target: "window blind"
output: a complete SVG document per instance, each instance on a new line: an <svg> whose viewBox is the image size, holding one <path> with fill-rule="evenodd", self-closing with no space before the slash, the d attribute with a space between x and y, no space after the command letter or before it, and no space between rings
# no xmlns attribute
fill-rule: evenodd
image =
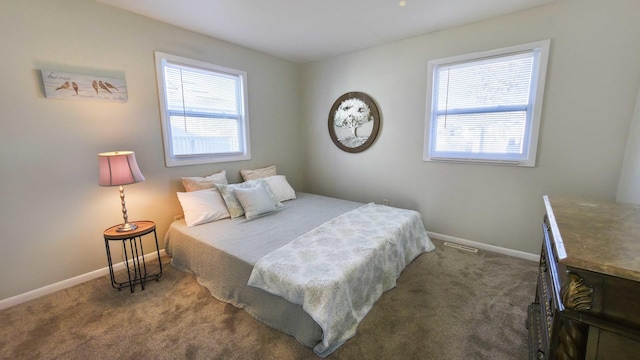
<svg viewBox="0 0 640 360"><path fill-rule="evenodd" d="M534 61L533 52L529 52L460 63L441 65L435 69L435 89L434 128L436 136L432 144L432 152L447 156L462 156L470 158L491 154L505 155L507 159L512 155L522 156L526 150L527 113L532 104L530 94Z"/></svg>
<svg viewBox="0 0 640 360"><path fill-rule="evenodd" d="M240 152L242 145L239 138L241 122L240 85L240 76L214 72L196 68L186 67L179 64L167 63L165 67L165 75L168 111L170 116L171 133L173 154L177 156L228 153Z"/></svg>
<svg viewBox="0 0 640 360"><path fill-rule="evenodd" d="M251 158L250 151L249 121L247 107L247 72L196 60L156 51L155 55L158 87L161 110L163 137L166 166L177 166L246 160Z"/></svg>

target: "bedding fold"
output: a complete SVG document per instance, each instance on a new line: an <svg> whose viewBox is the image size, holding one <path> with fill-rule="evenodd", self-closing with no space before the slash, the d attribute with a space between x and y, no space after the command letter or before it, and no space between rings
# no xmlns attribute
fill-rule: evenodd
<svg viewBox="0 0 640 360"><path fill-rule="evenodd" d="M404 268L421 253L432 251L435 247L429 238L423 224L421 215L417 211L396 208L370 203L347 212L328 221L259 259L252 270L248 285L264 290L301 306L319 325L323 332L322 341L314 347L314 352L321 357L328 356L347 340L355 335L357 327L384 291L392 289Z"/></svg>

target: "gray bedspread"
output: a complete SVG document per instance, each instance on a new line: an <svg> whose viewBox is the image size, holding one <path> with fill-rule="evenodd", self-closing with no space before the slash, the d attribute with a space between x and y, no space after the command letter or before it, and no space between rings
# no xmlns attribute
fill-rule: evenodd
<svg viewBox="0 0 640 360"><path fill-rule="evenodd" d="M172 258L172 267L195 274L199 283L207 288L215 298L241 308L258 320L293 337L305 346L313 348L322 341L322 328L298 305L258 288L247 286L254 264L263 256L281 247L325 222L348 211L365 204L305 193L297 193L297 199L284 202L285 206L275 213L252 220L238 219L228 219L200 225L190 228L181 220L172 223L165 236L165 250Z"/></svg>
<svg viewBox="0 0 640 360"><path fill-rule="evenodd" d="M325 356L332 352L347 338L355 332L336 338L327 338L328 327L322 328L307 310L303 309L302 302L291 301L260 288L247 285L255 265L262 258L272 253L326 223L366 204L304 193L297 193L297 199L284 202L285 206L275 213L252 220L238 219L228 219L200 225L190 228L182 220L172 223L165 236L165 249L172 258L172 265L177 269L194 273L199 283L206 287L215 298L243 309L259 321L294 337L302 344L315 350L318 355ZM395 286L395 280L402 270L418 253L431 250L432 243L426 236L420 215L416 212L421 233L415 247L418 252L412 250L405 254L388 252L387 256L393 253L394 257L404 258L396 264L396 270L386 276L385 284L375 287L373 304L381 292ZM366 311L361 311L355 326L371 307L367 306Z"/></svg>

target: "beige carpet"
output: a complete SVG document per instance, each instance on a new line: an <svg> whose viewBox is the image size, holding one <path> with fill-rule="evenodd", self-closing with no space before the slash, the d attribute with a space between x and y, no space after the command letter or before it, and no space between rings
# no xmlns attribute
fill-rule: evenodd
<svg viewBox="0 0 640 360"><path fill-rule="evenodd" d="M193 275L178 271L169 266L167 257L163 275L159 282L147 283L144 292L139 288L132 294L127 290L119 291L112 289L106 276L0 311L0 359L319 359L311 349L302 346L290 337L259 323L243 311L212 298L206 289L197 283ZM482 251L476 254L445 247L438 241L434 241L438 250L420 256L408 266L398 280L397 287L384 294L360 325L356 335L327 359L528 359L527 332L525 325L527 305L534 299L537 263Z"/></svg>

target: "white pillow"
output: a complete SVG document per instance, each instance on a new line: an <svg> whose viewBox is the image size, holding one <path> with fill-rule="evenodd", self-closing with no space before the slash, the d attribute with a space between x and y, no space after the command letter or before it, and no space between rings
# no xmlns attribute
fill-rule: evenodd
<svg viewBox="0 0 640 360"><path fill-rule="evenodd" d="M183 211L185 221L188 227L192 227L197 225L231 217L225 203L218 190L214 188L197 191L187 192L176 192Z"/></svg>
<svg viewBox="0 0 640 360"><path fill-rule="evenodd" d="M294 199L296 199L296 195L295 191L287 181L285 175L277 175L265 178L264 178L267 183L278 201L284 201Z"/></svg>
<svg viewBox="0 0 640 360"><path fill-rule="evenodd" d="M227 171L223 170L219 172L205 177L182 177L182 183L184 187L187 192L196 191L206 189L215 188L215 184L228 184L226 176L226 172Z"/></svg>
<svg viewBox="0 0 640 360"><path fill-rule="evenodd" d="M253 219L261 215L267 214L276 210L276 206L266 189L264 184L260 183L255 186L247 188L236 188L234 191L237 198L244 210L246 219Z"/></svg>
<svg viewBox="0 0 640 360"><path fill-rule="evenodd" d="M277 175L277 170L275 165L273 165L263 168L256 169L250 170L240 170L241 175L244 181L255 180L260 178L264 178Z"/></svg>
<svg viewBox="0 0 640 360"><path fill-rule="evenodd" d="M235 219L244 215L244 209L242 205L238 200L235 194L235 189L242 188L248 188L253 187L260 183L264 184L266 190L276 207L283 206L277 199L269 187L269 186L265 179L261 178L262 179L252 180L237 184L220 185L216 185L222 196L232 219Z"/></svg>

